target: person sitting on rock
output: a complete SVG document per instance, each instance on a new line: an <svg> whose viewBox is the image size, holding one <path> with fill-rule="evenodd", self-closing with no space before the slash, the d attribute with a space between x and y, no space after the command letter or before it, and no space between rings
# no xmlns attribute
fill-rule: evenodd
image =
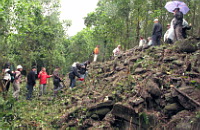
<svg viewBox="0 0 200 130"><path fill-rule="evenodd" d="M116 56L120 55L121 51L121 45L118 45L117 48L114 49L113 52L114 57L118 57Z"/></svg>
<svg viewBox="0 0 200 130"><path fill-rule="evenodd" d="M151 46L153 45L152 41L152 37L148 37L148 44L146 45Z"/></svg>
<svg viewBox="0 0 200 130"><path fill-rule="evenodd" d="M174 30L169 23L168 25L167 23L167 29L168 29L164 35L164 42L167 43L172 44L173 43L174 35Z"/></svg>
<svg viewBox="0 0 200 130"><path fill-rule="evenodd" d="M142 37L140 37L139 47L143 47L146 46L146 40Z"/></svg>

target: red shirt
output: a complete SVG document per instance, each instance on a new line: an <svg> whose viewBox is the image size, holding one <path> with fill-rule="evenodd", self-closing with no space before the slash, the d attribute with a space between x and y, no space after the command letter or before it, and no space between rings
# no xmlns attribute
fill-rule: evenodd
<svg viewBox="0 0 200 130"><path fill-rule="evenodd" d="M47 78L51 78L50 77L46 72L42 72L42 73L38 75L38 77L40 80L40 84L46 84L47 82Z"/></svg>

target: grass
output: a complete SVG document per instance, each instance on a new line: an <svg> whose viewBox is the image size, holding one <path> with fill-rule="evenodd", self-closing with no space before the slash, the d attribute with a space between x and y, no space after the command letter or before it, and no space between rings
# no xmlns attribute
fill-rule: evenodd
<svg viewBox="0 0 200 130"><path fill-rule="evenodd" d="M34 88L33 99L31 100L26 100L26 92L27 94L26 88L26 84L21 84L21 88L20 97L18 101L15 101L12 97L12 86L10 86L10 89L8 95L7 100L0 99L3 101L0 105L4 106L0 108L3 110L0 114L0 128L4 129L9 128L7 129L20 128L36 128L34 127L46 129L51 129L54 127L50 124L55 120L59 120L62 115L66 113L65 105L64 104L68 99L68 95L63 94L65 93L60 93L57 97L53 98L53 85L51 81L50 81L47 88L47 94L40 97L38 96L39 90L39 84L37 84Z"/></svg>

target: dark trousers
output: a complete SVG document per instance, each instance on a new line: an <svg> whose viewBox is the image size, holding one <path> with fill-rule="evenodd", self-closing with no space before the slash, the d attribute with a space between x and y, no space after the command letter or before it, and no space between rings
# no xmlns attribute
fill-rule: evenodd
<svg viewBox="0 0 200 130"><path fill-rule="evenodd" d="M152 36L152 40L153 46L159 46L160 44L161 35L160 34L156 34Z"/></svg>
<svg viewBox="0 0 200 130"><path fill-rule="evenodd" d="M33 89L33 85L31 85L27 84L27 91L28 89L27 98L25 99L30 100L32 97Z"/></svg>
<svg viewBox="0 0 200 130"><path fill-rule="evenodd" d="M172 40L168 38L167 40L166 38L166 43L171 44L173 44L173 41Z"/></svg>
<svg viewBox="0 0 200 130"><path fill-rule="evenodd" d="M9 90L10 85L10 81L8 80L3 80L4 84L5 85L7 85L5 87L7 88L3 88L6 90L3 90L8 92Z"/></svg>
<svg viewBox="0 0 200 130"><path fill-rule="evenodd" d="M76 82L75 78L70 78L70 88L71 88L75 87L76 83Z"/></svg>

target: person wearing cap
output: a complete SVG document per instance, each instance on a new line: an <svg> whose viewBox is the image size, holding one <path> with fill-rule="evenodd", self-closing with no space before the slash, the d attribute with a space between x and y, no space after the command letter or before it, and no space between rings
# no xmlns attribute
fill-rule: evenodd
<svg viewBox="0 0 200 130"><path fill-rule="evenodd" d="M167 29L168 29L164 35L164 42L167 43L172 44L174 39L174 29L169 25L171 24L167 24Z"/></svg>
<svg viewBox="0 0 200 130"><path fill-rule="evenodd" d="M152 42L154 46L158 45L159 47L160 43L160 40L162 36L162 25L160 24L158 19L155 19L154 22L153 30L152 35Z"/></svg>
<svg viewBox="0 0 200 130"><path fill-rule="evenodd" d="M21 77L21 72L23 69L24 68L20 65L18 65L17 67L17 71L16 69L13 83L13 88L14 92L13 93L13 97L18 100L19 98L20 89Z"/></svg>
<svg viewBox="0 0 200 130"><path fill-rule="evenodd" d="M113 52L114 57L116 57L120 55L121 51L121 45L118 45L117 48L114 49Z"/></svg>
<svg viewBox="0 0 200 130"><path fill-rule="evenodd" d="M36 82L36 74L37 68L34 66L33 66L31 71L28 73L27 78L27 91L28 89L27 98L25 99L30 100L31 100L33 91L33 87L35 86Z"/></svg>
<svg viewBox="0 0 200 130"><path fill-rule="evenodd" d="M174 12L174 19L173 24L175 37L174 41L176 41L184 39L182 33L183 24L182 26L183 22L183 13L181 12L179 8L175 8L173 12Z"/></svg>
<svg viewBox="0 0 200 130"><path fill-rule="evenodd" d="M80 73L78 73L78 69L79 71L81 67L80 63L76 62L75 61L72 65L71 69L70 70L69 76L70 82L70 89L74 88L76 84L76 80L75 77L76 77L80 78L78 79L82 81L85 79L83 77L82 79Z"/></svg>

